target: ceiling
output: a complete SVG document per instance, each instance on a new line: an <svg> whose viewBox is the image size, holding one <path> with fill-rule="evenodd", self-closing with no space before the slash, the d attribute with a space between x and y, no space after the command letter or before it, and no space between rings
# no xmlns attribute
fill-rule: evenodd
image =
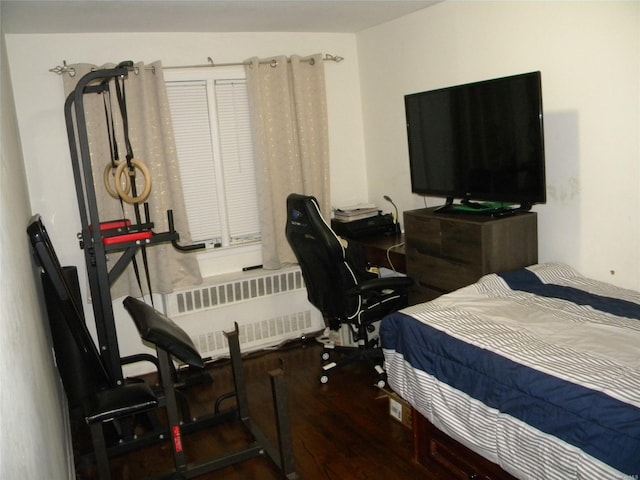
<svg viewBox="0 0 640 480"><path fill-rule="evenodd" d="M0 0L0 14L2 18L2 31L6 33L66 33L145 32L309 32L354 33L389 21L427 7L441 0L263 0L46 0Z"/></svg>

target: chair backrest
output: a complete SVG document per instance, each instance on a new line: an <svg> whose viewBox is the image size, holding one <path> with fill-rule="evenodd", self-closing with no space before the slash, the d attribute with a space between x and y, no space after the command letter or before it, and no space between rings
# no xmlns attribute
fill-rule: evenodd
<svg viewBox="0 0 640 480"><path fill-rule="evenodd" d="M27 230L34 252L43 271L42 280L57 366L71 407L80 406L82 400L100 390L114 386L113 380L106 369L86 325L80 299L80 291L75 267L62 267L59 261L48 234L39 215L34 215L30 220Z"/></svg>
<svg viewBox="0 0 640 480"><path fill-rule="evenodd" d="M326 318L347 321L357 315L361 302L360 296L347 295L348 290L358 284L358 276L347 260L344 246L322 217L318 203L314 197L297 194L290 194L287 199L287 212L286 237L299 263L306 286L309 301L321 311Z"/></svg>

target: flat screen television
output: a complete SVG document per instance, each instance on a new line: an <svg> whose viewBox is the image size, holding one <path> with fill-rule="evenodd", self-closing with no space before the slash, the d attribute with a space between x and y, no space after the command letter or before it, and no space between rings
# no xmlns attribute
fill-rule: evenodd
<svg viewBox="0 0 640 480"><path fill-rule="evenodd" d="M545 167L542 97L540 71L516 75L406 95L405 102L412 192L420 195L446 198L442 211L459 211L473 213L510 213L530 209L533 204L546 202Z"/></svg>

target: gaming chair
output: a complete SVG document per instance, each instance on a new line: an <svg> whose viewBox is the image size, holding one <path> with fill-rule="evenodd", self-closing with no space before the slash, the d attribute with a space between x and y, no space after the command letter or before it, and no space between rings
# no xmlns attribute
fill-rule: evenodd
<svg viewBox="0 0 640 480"><path fill-rule="evenodd" d="M357 265L356 255L350 255L350 248L333 231L322 217L318 203L314 197L291 193L287 199L287 213L286 236L300 266L310 302L321 311L330 330L336 332L344 325L348 326L351 338L348 345L337 345L332 342L326 343L321 357L325 362L320 379L322 383L328 382L328 371L354 361L363 359L373 363L379 376L377 384L381 387L385 384L384 372L380 365L383 357L380 342L377 336L377 325L383 317L407 305L407 289L413 282L409 277L392 277L380 278L367 272L363 265ZM332 351L342 355L339 361L330 361Z"/></svg>

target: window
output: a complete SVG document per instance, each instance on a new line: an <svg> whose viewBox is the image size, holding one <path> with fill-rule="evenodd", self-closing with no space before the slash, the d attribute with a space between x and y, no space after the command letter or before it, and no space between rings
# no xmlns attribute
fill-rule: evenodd
<svg viewBox="0 0 640 480"><path fill-rule="evenodd" d="M254 160L249 119L249 110L244 72L242 68L221 67L209 69L189 69L164 72L174 130L189 225L193 242L204 242L210 246L225 247L259 242L261 237L259 223Z"/></svg>

